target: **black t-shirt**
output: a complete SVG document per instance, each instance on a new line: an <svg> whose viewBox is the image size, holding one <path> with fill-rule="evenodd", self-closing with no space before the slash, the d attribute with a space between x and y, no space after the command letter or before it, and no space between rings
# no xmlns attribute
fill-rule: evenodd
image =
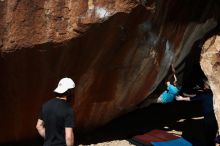
<svg viewBox="0 0 220 146"><path fill-rule="evenodd" d="M211 115L209 114L214 113L213 104L213 94L211 90L210 89L206 89L208 90L204 90L203 92L198 92L196 96L195 97L191 97L190 100L193 101L201 101L202 103L202 108L205 116L207 115Z"/></svg>
<svg viewBox="0 0 220 146"><path fill-rule="evenodd" d="M43 104L43 105L39 118L40 119L44 121L45 131L45 139L44 146L66 146L65 135L65 128L74 128L75 125L74 120L74 112L70 104L68 103L64 100L56 98L54 98Z"/></svg>

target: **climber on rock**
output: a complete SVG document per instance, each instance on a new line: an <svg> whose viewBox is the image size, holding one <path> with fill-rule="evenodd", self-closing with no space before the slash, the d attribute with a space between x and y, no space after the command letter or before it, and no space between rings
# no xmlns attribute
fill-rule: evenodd
<svg viewBox="0 0 220 146"><path fill-rule="evenodd" d="M166 83L167 87L167 89L161 94L157 100L157 103L161 103L165 104L173 101L178 94L179 94L180 90L174 85L169 82L171 81L167 81Z"/></svg>
<svg viewBox="0 0 220 146"><path fill-rule="evenodd" d="M180 90L177 86L177 78L175 74L175 70L173 65L171 65L174 79L174 81L172 85L170 81L167 81L166 83L167 87L165 91L161 94L157 100L157 103L161 103L164 104L172 102L176 97L177 96L179 95L180 91Z"/></svg>

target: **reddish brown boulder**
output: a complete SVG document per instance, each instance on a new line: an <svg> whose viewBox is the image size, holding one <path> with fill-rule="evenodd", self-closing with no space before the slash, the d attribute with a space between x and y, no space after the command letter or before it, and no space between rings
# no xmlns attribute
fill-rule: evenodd
<svg viewBox="0 0 220 146"><path fill-rule="evenodd" d="M37 135L35 128L38 113L43 102L53 97L53 90L56 86L59 79L65 76L71 77L76 83L76 87L75 91L76 95L74 106L76 112L77 122L77 129L82 130L89 129L102 125L120 115L134 109L136 105L146 99L148 95L152 93L160 83L167 73L171 63L180 64L190 50L195 40L202 38L204 34L211 30L217 24L215 16L216 12L215 4L211 1L199 0L190 1L166 0L157 1L153 0L146 1L142 0L104 0L100 1L96 0L0 0L0 50L1 54L0 59L0 103L2 119L0 123L1 126L0 143L31 138Z"/></svg>

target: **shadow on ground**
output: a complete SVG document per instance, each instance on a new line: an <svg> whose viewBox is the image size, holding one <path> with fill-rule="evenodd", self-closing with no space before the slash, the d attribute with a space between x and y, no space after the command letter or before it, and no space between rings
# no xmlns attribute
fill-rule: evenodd
<svg viewBox="0 0 220 146"><path fill-rule="evenodd" d="M94 144L108 141L117 140L127 139L128 140L132 138L133 136L143 134L153 129L160 129L171 131L175 130L177 133L181 133L182 137L189 141L196 146L211 146L206 144L205 143L205 135L204 118L196 118L202 116L202 107L200 102L195 101L193 102L175 102L168 104L164 105L160 104L153 104L146 108L136 110L125 115L119 118L114 120L108 124L89 133L83 134L75 133L76 145L82 144L85 145ZM16 142L6 143L0 145L9 146L39 146L43 144L43 139L39 137L33 139ZM167 127L166 129L163 127Z"/></svg>
<svg viewBox="0 0 220 146"><path fill-rule="evenodd" d="M199 146L206 146L205 142L204 119L200 117L202 117L202 111L201 106L199 102L174 102L169 104L164 105L160 104L153 104L147 108L139 109L133 112L127 114L119 118L114 120L105 126L95 130L85 135L85 134L81 135L77 135L76 139L76 143L86 145L98 143L106 141L125 139L129 139L136 135L139 135L147 132L153 129L161 129L169 131L177 131L177 133L181 133L182 137L189 141L194 145Z"/></svg>

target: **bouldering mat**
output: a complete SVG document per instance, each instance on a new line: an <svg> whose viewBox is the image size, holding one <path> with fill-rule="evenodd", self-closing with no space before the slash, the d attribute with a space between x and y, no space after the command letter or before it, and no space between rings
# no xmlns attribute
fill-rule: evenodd
<svg viewBox="0 0 220 146"><path fill-rule="evenodd" d="M173 143L174 145L183 146L191 146L191 144L183 138L181 138L172 134L165 132L167 131L155 129L151 131L141 135L134 136L131 140L132 141L137 144L139 143L141 145L147 146L151 145L160 146L166 146L166 144L170 145Z"/></svg>

